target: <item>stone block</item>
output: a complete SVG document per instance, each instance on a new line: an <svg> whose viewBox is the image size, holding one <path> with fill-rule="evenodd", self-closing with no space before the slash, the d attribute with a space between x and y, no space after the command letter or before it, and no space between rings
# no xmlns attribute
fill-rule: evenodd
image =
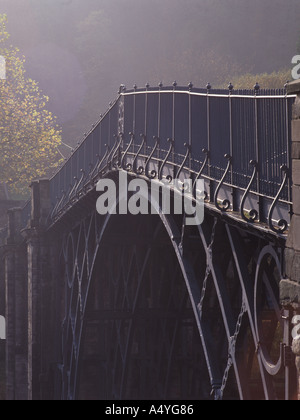
<svg viewBox="0 0 300 420"><path fill-rule="evenodd" d="M300 93L300 80L296 80L291 82L290 82L287 87L287 93L290 95Z"/></svg>
<svg viewBox="0 0 300 420"><path fill-rule="evenodd" d="M293 159L292 164L292 176L293 184L296 185L300 185L300 160Z"/></svg>
<svg viewBox="0 0 300 420"><path fill-rule="evenodd" d="M294 185L293 188L293 210L294 214L299 215L300 215L300 186L296 185Z"/></svg>
<svg viewBox="0 0 300 420"><path fill-rule="evenodd" d="M286 248L285 251L285 274L287 278L300 284L300 253L296 252L292 249Z"/></svg>
<svg viewBox="0 0 300 420"><path fill-rule="evenodd" d="M293 106L293 110L292 114L293 120L297 120L300 119L300 94L298 94L298 95Z"/></svg>
<svg viewBox="0 0 300 420"><path fill-rule="evenodd" d="M285 306L295 304L299 304L300 302L300 284L297 283L290 280L285 279L280 282L280 300L282 305Z"/></svg>
<svg viewBox="0 0 300 420"><path fill-rule="evenodd" d="M300 119L298 120L293 120L292 123L292 142L300 142Z"/></svg>
<svg viewBox="0 0 300 420"><path fill-rule="evenodd" d="M299 158L300 160L300 139L299 137L299 142L293 142L292 145L292 159L298 160ZM299 121L300 123L300 120Z"/></svg>
<svg viewBox="0 0 300 420"><path fill-rule="evenodd" d="M300 216L295 214L292 219L291 223L290 232L286 243L286 247L294 249L296 251L300 252Z"/></svg>
<svg viewBox="0 0 300 420"><path fill-rule="evenodd" d="M300 356L300 339L295 339L294 338L293 343L292 349L294 354L298 356ZM299 368L300 370L300 365Z"/></svg>

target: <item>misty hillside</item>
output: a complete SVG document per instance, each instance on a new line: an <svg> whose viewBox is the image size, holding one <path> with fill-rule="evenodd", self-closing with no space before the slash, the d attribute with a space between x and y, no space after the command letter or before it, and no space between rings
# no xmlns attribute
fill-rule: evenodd
<svg viewBox="0 0 300 420"><path fill-rule="evenodd" d="M300 0L6 0L0 0L0 13L8 14L8 30L11 35L11 43L19 47L25 56L28 75L38 81L44 93L50 97L50 109L57 116L63 128L64 142L74 145L114 98L121 82L130 87L135 83L143 86L147 82L155 84L162 80L166 85L176 80L182 86L191 81L199 87L209 82L216 86L228 82L236 75L279 71L290 67L291 59L297 52L297 45L300 34Z"/></svg>

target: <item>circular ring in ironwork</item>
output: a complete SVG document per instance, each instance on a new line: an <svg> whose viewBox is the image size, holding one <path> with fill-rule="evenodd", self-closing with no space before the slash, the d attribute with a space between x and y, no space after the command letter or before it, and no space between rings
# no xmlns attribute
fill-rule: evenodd
<svg viewBox="0 0 300 420"><path fill-rule="evenodd" d="M275 284L274 270L278 269L278 273L281 273L281 266L277 255L273 247L267 245L261 252L257 264L255 280L255 294L254 298L255 308L255 326L258 344L258 350L263 364L266 370L270 375L274 376L278 374L282 366L282 347L281 342L278 347L279 356L271 353L275 353L274 346L278 337L278 328L282 327L282 321L280 309L278 302L278 297L274 288ZM271 262L273 265L273 276L274 282L271 282L270 273L266 272L272 268ZM273 360L278 358L276 362Z"/></svg>

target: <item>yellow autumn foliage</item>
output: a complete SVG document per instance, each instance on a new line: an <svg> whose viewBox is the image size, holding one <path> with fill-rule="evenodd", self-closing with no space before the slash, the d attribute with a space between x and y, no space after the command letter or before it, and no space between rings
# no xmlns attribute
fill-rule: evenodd
<svg viewBox="0 0 300 420"><path fill-rule="evenodd" d="M61 143L61 129L57 126L55 117L45 108L49 98L41 93L37 82L27 77L25 70L25 59L15 47L8 45L9 35L6 30L6 16L0 14L0 55L6 59L6 80L0 80L0 182L6 182L13 196L26 196L28 192L28 187L32 179L47 176L51 170L58 166L60 162L58 147Z"/></svg>

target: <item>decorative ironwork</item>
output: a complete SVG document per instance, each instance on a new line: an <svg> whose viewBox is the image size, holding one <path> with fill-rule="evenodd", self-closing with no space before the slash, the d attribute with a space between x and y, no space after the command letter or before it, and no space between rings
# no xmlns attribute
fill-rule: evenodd
<svg viewBox="0 0 300 420"><path fill-rule="evenodd" d="M155 136L154 135L153 139L155 142L155 143L154 147L147 160L145 166L145 173L148 178L152 179L156 178L157 174L157 172L156 170L152 170L150 173L148 170L150 164L153 156L154 156L154 154L158 148L160 144L160 140L159 137Z"/></svg>
<svg viewBox="0 0 300 420"><path fill-rule="evenodd" d="M253 160L249 162L251 163L249 164L253 166L253 173L251 179L247 188L244 195L243 195L240 207L242 219L248 222L253 223L258 219L259 215L257 211L258 210L252 209L248 212L248 215L245 214L245 208L244 208L246 200L253 184L256 179L258 172L258 163Z"/></svg>
<svg viewBox="0 0 300 420"><path fill-rule="evenodd" d="M288 180L289 176L289 170L287 166L283 165L282 167L281 165L281 170L284 175L282 183L277 195L274 200L270 209L268 217L268 223L270 228L273 232L282 234L286 231L288 227L288 223L285 219L281 219L277 222L278 228L274 226L273 219L273 214L279 199L284 188Z"/></svg>
<svg viewBox="0 0 300 420"><path fill-rule="evenodd" d="M274 225L273 216L279 204L286 210L290 205L284 190L289 178L288 166L282 166L283 180L278 181L278 169L285 159L288 142L287 130L278 129L280 136L269 145L267 135L259 141L260 151L247 129L251 124L251 112L241 112L240 106L250 109L262 99L261 107L272 107L281 127L289 128L286 110L293 98L278 93L264 97L258 85L246 95L230 88L230 122L224 113L214 111L214 104L228 107L228 91L214 93L209 83L206 89L198 90L191 85L183 90L175 86L168 88L161 85L158 91L147 86L145 92L121 89L122 113L118 112L119 99L115 102L94 129L50 182L52 204L53 208L45 234L57 241L61 248L59 269L51 293L57 297L56 313L51 315L59 338L55 384L57 398L73 400L88 398L113 400L128 399L178 400L205 399L255 400L260 399L292 399L298 386L286 358L291 344L289 324L282 319L279 308L279 283L282 278L284 234L289 221L281 220ZM206 203L204 222L199 226L186 226L186 215L164 214L159 201L150 203L157 213L146 216L100 216L95 209L95 184L102 176L115 178L118 171L125 167L133 175L161 179L167 164L175 168L177 178L187 174L196 180L203 177L214 193L214 203ZM121 126L133 126L128 119L136 117L127 102L131 95L145 95L145 112L136 126L145 127L137 153L132 139L122 155L123 133L116 137L114 147L103 149L104 142L113 144L113 134ZM245 206L247 198L253 198L264 195L264 209L269 208L269 229L253 222L259 217L253 209L247 217ZM180 129L184 133L190 132L190 144L185 144L186 154L182 156L182 141L177 132L175 117L181 106L186 106L186 94L189 99L188 116ZM232 207L228 198L221 202L220 197L230 190L243 194L239 215L250 224L239 223L238 214L224 213ZM163 160L160 155L160 139L154 136L155 146L147 147L147 136L171 132L170 148ZM172 121L165 124L156 102L148 99L168 95ZM244 175L250 156L257 153L252 176L246 191L243 182L231 175ZM215 177L225 150L229 150L233 153L224 156L229 161L221 179ZM252 131L259 133L259 108L257 106ZM194 115L199 115L200 122L205 127L199 136L199 127L194 125ZM259 173L260 192L250 191ZM201 149L206 156L199 172L194 167L201 159ZM244 132L243 149L234 132ZM89 166L98 151L102 150L94 167ZM220 144L219 127L226 132ZM282 183L276 197L272 188ZM285 113L281 115L280 107L284 105ZM232 131L233 120L238 126ZM172 152L175 158L168 162Z"/></svg>
<svg viewBox="0 0 300 420"><path fill-rule="evenodd" d="M170 156L174 149L174 143L175 143L173 139L170 138L167 140L170 145L168 152L158 172L158 179L161 180L163 175L163 172L164 168L168 161ZM172 180L173 179L169 180L172 181Z"/></svg>
<svg viewBox="0 0 300 420"><path fill-rule="evenodd" d="M130 141L123 155L121 160L120 167L127 170L127 171L131 171L132 169L132 164L128 163L126 166L125 164L127 156L133 144L135 139L135 135L131 132L129 133L130 137Z"/></svg>
<svg viewBox="0 0 300 420"><path fill-rule="evenodd" d="M198 372L205 367L197 328L188 299L188 294L183 282L179 264L167 264L162 271L159 264L161 251L153 245L158 243L167 236L162 225L156 218L152 218L144 242L145 228L142 220L127 225L134 242L125 246L113 241L109 245L101 246L107 228L114 230L104 219L100 224L96 214L82 222L79 229L75 229L65 237L62 252L62 264L66 286L66 297L61 329L63 337L62 358L59 371L63 399L91 398L98 399L108 398L112 399L131 398L141 399L146 396L155 399L162 398L167 399L182 396L188 399L199 397L205 399L209 396L202 387L202 381L205 374L198 376ZM172 247L165 250L165 260L173 258ZM193 382L193 386L186 382L186 375L189 371ZM90 369L94 365L94 375L90 375ZM161 299L168 295L168 303ZM139 240L139 244L135 243L135 235ZM99 263L103 268L98 271ZM120 264L114 264L117 258ZM102 338L108 334L107 340ZM174 375L180 379L174 380Z"/></svg>
<svg viewBox="0 0 300 420"><path fill-rule="evenodd" d="M185 313L186 303L190 304L189 325L198 328L196 359L189 355L194 371L196 360L200 362L201 375L195 377L199 384L191 394L209 398L210 390L215 399L249 399L253 398L280 399L292 394L289 380L281 375L288 341L278 346L277 337L287 337L287 334L279 334L280 321L276 288L280 274L279 253L267 243L263 235L259 238L245 230L243 234L223 221L222 214L215 218L207 214L204 223L192 232L182 227L185 223L184 216L181 223L170 215L164 215L157 204L160 219L154 227L150 215L147 223L141 223L139 232L133 237L137 221L125 224L131 233L126 235L126 227L122 226L122 232L108 232L111 215L100 221L98 215L93 214L90 220L83 220L79 233L77 222L72 233L72 239L67 240L64 251L68 294L65 298L67 315L62 327L63 354L60 371L64 399L75 399L84 394L91 378L81 373L89 371L87 346L91 345L87 337L95 326L106 335L110 330L109 347L100 347L102 360L96 359L97 366L104 366L113 373L112 378L102 369L99 374L107 383L100 388L98 378L93 387L97 397L128 398L150 396L157 398L185 397L183 383L174 382L174 367L173 360L180 357L175 343L187 318L177 315ZM159 137L154 137L155 145L151 150L147 146L147 139L144 135L136 153L131 150L135 138L131 132L131 140L121 156L121 146L125 138L121 135L111 150L107 149L104 157L79 178L53 207L52 218L69 210L74 200L85 199L85 189L93 179L124 167L138 176L146 174L149 179L156 177L162 178L164 170L176 148L176 142L169 139L170 147L164 159L154 156L160 145ZM234 187L226 180L233 165L233 156L225 155L228 163L220 182L205 173L208 162L213 161L213 152L203 149L205 158L198 173L192 170L188 161L192 162L190 145L185 144L187 151L180 165L172 162L178 168L176 176L180 177L185 169L194 177L194 187L201 176L215 185L214 206L223 213L231 208L229 199L220 203L219 196ZM164 308L157 317L161 328L153 327L148 331L146 325L152 325L153 313L147 317L147 324L143 324L138 307L147 314L146 302L151 302L148 290L159 290L159 285L165 285L170 295L170 290L179 290L183 300L177 300L176 319L163 314L172 308L164 296ZM246 215L245 205L247 198L256 194L250 190L258 174L259 162L252 161L253 173L247 188L243 193L240 210L241 218L252 224L258 217L257 210L252 210ZM278 235L287 228L287 221L278 221L279 229L274 227L272 218L288 178L288 167L281 167L285 178L270 208L269 221L271 230ZM161 260L151 260L161 240L157 235L163 227L168 236L163 237L164 253L171 252L166 266L171 270L166 276L161 270ZM97 282L101 285L99 300L110 294L109 290L116 290L103 307L95 308L91 302ZM143 367L137 365L134 356L137 347L139 360L150 360L152 373L147 376ZM142 346L146 334L149 343L156 343L155 351ZM252 383L253 371L260 377L261 385ZM179 279L167 286L162 278ZM145 167L136 168L141 159L145 160ZM142 377L147 378L148 386L141 386ZM137 241L144 237L146 245L137 245ZM278 357L272 362L270 354L276 352ZM134 372L142 372L140 377L133 377ZM150 240L145 226L150 226ZM111 357L108 348L116 349ZM264 327L269 323L270 327L267 334ZM174 394L175 388L181 390L180 394ZM151 283L144 287L145 278ZM156 252L161 259L161 248ZM96 274L103 273L102 281ZM167 323L172 319L172 329ZM203 373L207 365L207 377ZM160 363L154 354L159 354ZM151 163L155 169L149 170ZM118 241L112 240L117 235ZM154 280L159 283L151 285Z"/></svg>
<svg viewBox="0 0 300 420"><path fill-rule="evenodd" d="M122 145L124 144L124 135L123 133L119 133L119 140L116 146L115 151L112 158L113 163L116 158L116 163L114 163L115 167L120 168L121 168Z"/></svg>
<svg viewBox="0 0 300 420"><path fill-rule="evenodd" d="M61 198L59 197L57 197L56 201L56 205L54 207L52 213L51 211L50 221L54 219L60 208L62 204L65 200L66 196L66 192L64 191L62 191L61 194Z"/></svg>
<svg viewBox="0 0 300 420"><path fill-rule="evenodd" d="M191 154L192 149L190 144L184 143L184 147L187 149L186 154L180 167L176 175L176 178L179 179L181 174L184 169L187 162Z"/></svg>
<svg viewBox="0 0 300 420"><path fill-rule="evenodd" d="M68 199L71 200L74 198L76 191L76 189L80 181L76 175L74 178L74 183L68 195Z"/></svg>
<svg viewBox="0 0 300 420"><path fill-rule="evenodd" d="M290 344L286 339L290 335L285 333L278 302L278 282L281 277L280 251L264 238L225 224L221 217L206 216L204 223L190 232L184 231L184 241L180 232L181 224L171 215L165 215L160 211L159 203L153 203L158 215L150 215L148 219L129 217L121 229L117 216L100 217L96 212L82 220L79 228L77 220L72 231L66 230L62 248L62 275L61 296L65 305L61 328L63 350L58 372L61 383L62 399L145 399L187 399L196 397L202 399L282 399L292 396L297 387L283 358ZM162 247L164 251L163 264L161 259Z"/></svg>
<svg viewBox="0 0 300 420"><path fill-rule="evenodd" d="M234 89L234 87L232 83L230 82L228 86L228 89L230 93L231 95Z"/></svg>
<svg viewBox="0 0 300 420"><path fill-rule="evenodd" d="M110 168L114 167L118 168L120 167L121 153L121 147L124 140L124 135L125 134L121 133L118 136L114 134L115 142L115 143L109 154L107 158L106 165ZM115 161L116 157L117 159L116 163Z"/></svg>
<svg viewBox="0 0 300 420"><path fill-rule="evenodd" d="M142 150L146 147L147 143L147 139L146 135L142 134L140 136L142 140L141 144L133 161L132 168L133 166L133 171L140 175L142 175L144 172L144 168L141 166L137 168L137 164L138 160L139 157L142 152Z"/></svg>
<svg viewBox="0 0 300 420"><path fill-rule="evenodd" d="M199 172L196 177L193 186L193 188L194 194L196 189L197 183L197 182L201 177L207 164L209 161L210 152L206 149L203 149L202 151L206 156L204 161L201 167ZM205 190L204 195L205 193L205 199L207 199L207 193Z"/></svg>
<svg viewBox="0 0 300 420"><path fill-rule="evenodd" d="M219 201L219 197L218 199L219 193L229 172L231 168L232 162L232 157L228 154L227 153L224 157L228 160L228 163L226 169L222 178L221 181L220 181L215 193L214 202L217 209L223 212L224 212L230 209L231 203L228 199L223 200L220 206Z"/></svg>
<svg viewBox="0 0 300 420"><path fill-rule="evenodd" d="M121 89L120 96L87 136L85 141L79 145L65 165L51 181L53 209L49 221L53 222L77 200L91 191L100 177L112 170L123 168L138 175L145 175L150 179L161 178L167 165L172 166L175 175L168 174L166 178L171 183L173 176L180 177L184 171L196 182L201 176L210 187L210 195L214 195L214 203L217 209L230 215L231 203L229 198L220 203L219 196L230 191L234 194L233 203L234 210L238 210L244 221L252 224L260 217L256 209L245 210L245 203L260 197L260 216L266 214L266 208L271 211L267 226L276 234L282 234L287 230L289 221L286 216L275 225L272 219L277 207L284 208L284 214L288 213L291 205L291 188L282 188L278 197L274 197L274 187L283 182L278 177L278 168L286 161L289 139L288 135L293 97L286 95L286 91L262 91L257 84L250 92L234 90L233 85L229 84L230 100L228 104L228 90L222 92L213 90L209 83L205 89L195 89L191 84L186 88L179 88L175 82L170 89L160 84L157 90L147 85L143 92L135 86L132 91ZM140 145L135 144L134 134L130 133L130 140L123 153L124 135L120 133L119 137L111 135L114 129L129 126L144 126L148 137L158 131L162 133L170 132L170 145L166 155L160 152L160 145L166 139L159 140L156 135L153 149L148 146L146 134L141 135L142 139ZM182 148L180 135L176 134L177 124L175 120L181 101L187 94L189 97L188 118L184 118L188 126L180 129L190 132L189 146L185 142L186 154L182 159ZM259 133L260 115L264 115L263 110L265 106L275 110L277 129L268 134L268 130L264 130L263 138L258 139L253 133ZM252 177L246 191L244 184L246 161L251 154L256 155L257 168L254 164ZM127 105L130 95L145 96L145 113L136 113L135 108ZM169 103L172 108L168 111L172 121L164 121L160 111L164 95L170 99ZM227 156L228 164L220 182L215 176L219 171L224 148L231 151ZM195 130L195 104L200 104L203 117L203 132L199 132L199 127ZM230 121L223 114L213 112L217 101L222 106L229 107ZM99 147L95 138L91 134L99 129L101 145L105 141L110 145L114 137L114 147ZM73 179L74 173L73 169L79 162L83 162L82 168L85 173L84 179L76 173L75 185ZM217 146L220 142L216 136L217 130L212 127L221 125L225 130L221 148ZM195 162L202 161L199 150L209 151L199 172L195 170ZM256 112L245 122L242 115L250 115L246 110L254 100ZM88 166L87 162L95 161L91 151L102 150L94 167ZM244 123L251 128L251 118L253 126L249 131L252 135L249 139L243 127ZM236 132L244 133L242 149L240 145L241 138L236 136ZM255 191L251 190L256 177L259 188ZM58 191L66 191L64 198L56 196ZM242 194L239 210L235 198ZM245 112L236 114L236 109L245 108ZM265 217L261 217L260 223L265 223ZM233 130L233 120L238 127ZM279 138L277 133L287 134ZM156 96L158 101L150 99ZM199 149L199 143L205 147ZM208 164L209 171L204 171ZM270 144L269 135L273 140ZM232 174L229 180L229 170ZM191 152L193 146L193 157Z"/></svg>
<svg viewBox="0 0 300 420"><path fill-rule="evenodd" d="M113 156L114 156L119 140L118 141L118 136L114 134L113 137L115 142L114 143L112 147L108 146L109 148L109 152L107 157L105 161L105 167L109 169L109 170L112 169Z"/></svg>
<svg viewBox="0 0 300 420"><path fill-rule="evenodd" d="M274 341L278 332L278 327L283 330L283 322L281 310L273 283L274 279L273 272L276 270L280 277L281 269L281 265L278 256L272 247L268 245L261 252L258 258L255 279L255 293L254 297L255 305L255 325L258 343L258 351L260 355L263 366L269 375L275 376L278 374L284 363L283 356L283 347L281 344L277 350L277 356L275 361L270 353L275 350L270 346L270 341ZM265 304L268 309L272 311L272 315L270 328L272 328L271 337L268 337L268 342L266 339L266 333L264 330L263 321L260 310Z"/></svg>
<svg viewBox="0 0 300 420"><path fill-rule="evenodd" d="M95 165L94 169L90 172L90 179L92 179L96 177L100 173L102 168L103 168L103 164L106 160L108 156L109 152L109 146L106 143L104 146L106 150L102 158L98 153L96 156L98 160Z"/></svg>

